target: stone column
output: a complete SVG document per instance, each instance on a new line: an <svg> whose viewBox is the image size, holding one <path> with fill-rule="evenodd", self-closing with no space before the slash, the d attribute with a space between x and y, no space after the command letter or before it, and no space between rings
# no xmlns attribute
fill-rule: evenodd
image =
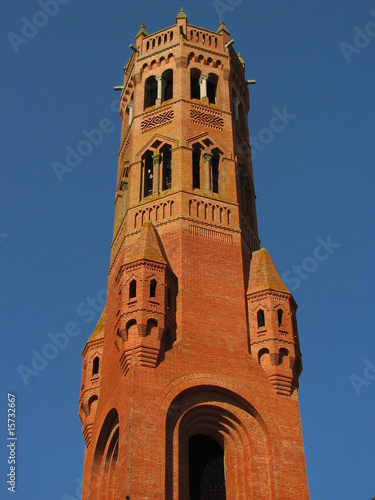
<svg viewBox="0 0 375 500"><path fill-rule="evenodd" d="M211 190L211 168L212 154L206 151L203 155L203 159L202 180L202 186L203 190L207 192Z"/></svg>
<svg viewBox="0 0 375 500"><path fill-rule="evenodd" d="M157 86L157 94L156 105L160 105L162 101L162 76L156 76Z"/></svg>
<svg viewBox="0 0 375 500"><path fill-rule="evenodd" d="M159 188L160 180L159 182L160 177L160 173L161 155L157 153L153 155L153 194L157 193L158 195L160 191Z"/></svg>
<svg viewBox="0 0 375 500"><path fill-rule="evenodd" d="M202 74L200 77L199 81L200 89L200 96L201 100L206 97L207 97L207 83L208 75L206 74Z"/></svg>

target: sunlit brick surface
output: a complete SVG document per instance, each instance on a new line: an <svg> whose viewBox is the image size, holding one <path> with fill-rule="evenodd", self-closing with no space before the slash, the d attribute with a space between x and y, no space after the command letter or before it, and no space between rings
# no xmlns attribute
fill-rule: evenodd
<svg viewBox="0 0 375 500"><path fill-rule="evenodd" d="M229 44L230 36L223 23L216 32L190 26L181 10L174 26L151 35L142 26L136 38L137 49L126 67L120 109L123 122L116 189L114 235L108 281L108 294L105 312L83 352L84 366L81 389L80 412L86 444L82 499L189 499L189 436L204 433L217 441L224 451L226 499L308 499L308 490L297 394L298 380L302 367L295 313L297 306L282 282L267 252L259 249L251 158L246 118L250 104L243 63ZM197 74L200 96L194 97L193 87ZM100 358L98 374L93 374L94 357ZM193 150L198 150L199 162L193 163ZM265 325L258 325L263 313ZM194 164L199 167L198 174L194 174Z"/></svg>

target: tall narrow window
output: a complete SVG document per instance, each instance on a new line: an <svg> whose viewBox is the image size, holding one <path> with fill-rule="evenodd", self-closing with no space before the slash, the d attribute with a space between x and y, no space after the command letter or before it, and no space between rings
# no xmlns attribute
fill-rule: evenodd
<svg viewBox="0 0 375 500"><path fill-rule="evenodd" d="M200 87L199 83L200 73L201 73L198 69L194 68L191 71L191 99L200 99Z"/></svg>
<svg viewBox="0 0 375 500"><path fill-rule="evenodd" d="M152 195L153 191L153 166L154 168L152 154L153 153L149 152L145 155L143 162L144 183L143 192L143 197L146 197Z"/></svg>
<svg viewBox="0 0 375 500"><path fill-rule="evenodd" d="M129 288L129 299L132 299L136 297L136 280L132 280L130 283Z"/></svg>
<svg viewBox="0 0 375 500"><path fill-rule="evenodd" d="M170 310L172 307L172 295L171 291L169 287L167 287L167 306Z"/></svg>
<svg viewBox="0 0 375 500"><path fill-rule="evenodd" d="M99 370L99 357L95 357L93 361L92 370L92 374L93 376L98 374Z"/></svg>
<svg viewBox="0 0 375 500"><path fill-rule="evenodd" d="M216 94L218 78L215 74L210 74L207 81L207 96L210 104L216 104Z"/></svg>
<svg viewBox="0 0 375 500"><path fill-rule="evenodd" d="M193 172L193 189L196 188L200 189L200 163L201 151L199 147L194 147L192 154Z"/></svg>
<svg viewBox="0 0 375 500"><path fill-rule="evenodd" d="M152 279L150 283L150 298L155 298L156 294L156 288L157 284L156 280Z"/></svg>
<svg viewBox="0 0 375 500"><path fill-rule="evenodd" d="M222 448L218 442L209 436L201 434L197 434L189 437L189 496L190 500L212 499L219 500L226 500L226 493L224 467L224 453Z"/></svg>
<svg viewBox="0 0 375 500"><path fill-rule="evenodd" d="M212 191L215 193L219 193L219 153L215 152L212 157Z"/></svg>
<svg viewBox="0 0 375 500"><path fill-rule="evenodd" d="M165 101L173 98L173 72L170 68L169 70L165 71L162 76L163 92L163 101Z"/></svg>
<svg viewBox="0 0 375 500"><path fill-rule="evenodd" d="M151 76L146 80L145 84L144 97L144 109L148 109L147 108L155 105L157 96L157 82L155 76Z"/></svg>
<svg viewBox="0 0 375 500"><path fill-rule="evenodd" d="M278 327L283 326L283 320L282 322L283 315L283 311L280 309L279 308L277 312L278 318Z"/></svg>
<svg viewBox="0 0 375 500"><path fill-rule="evenodd" d="M258 328L264 327L265 325L265 317L264 312L261 308L257 313L257 318Z"/></svg>
<svg viewBox="0 0 375 500"><path fill-rule="evenodd" d="M162 188L163 190L170 189L171 187L172 173L172 163L171 146L166 146L162 153L163 171L163 179Z"/></svg>

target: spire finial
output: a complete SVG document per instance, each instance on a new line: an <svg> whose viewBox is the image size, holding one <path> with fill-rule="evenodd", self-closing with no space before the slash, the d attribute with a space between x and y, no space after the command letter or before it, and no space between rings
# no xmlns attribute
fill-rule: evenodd
<svg viewBox="0 0 375 500"><path fill-rule="evenodd" d="M185 8L181 7L177 16L176 19L187 19L187 15L185 14L184 9Z"/></svg>
<svg viewBox="0 0 375 500"><path fill-rule="evenodd" d="M229 35L230 33L228 29L226 28L225 23L223 19L221 19L219 25L219 29L218 27L217 33L221 33L219 32L223 31Z"/></svg>

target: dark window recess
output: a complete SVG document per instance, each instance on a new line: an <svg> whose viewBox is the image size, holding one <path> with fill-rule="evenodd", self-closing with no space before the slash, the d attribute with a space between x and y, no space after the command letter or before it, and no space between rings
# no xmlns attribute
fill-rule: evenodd
<svg viewBox="0 0 375 500"><path fill-rule="evenodd" d="M224 453L218 442L209 436L198 434L189 437L189 496L190 500L226 500L225 476L224 471Z"/></svg>
<svg viewBox="0 0 375 500"><path fill-rule="evenodd" d="M99 358L97 357L95 357L93 361L92 370L92 375L94 375L98 374L99 370Z"/></svg>
<svg viewBox="0 0 375 500"><path fill-rule="evenodd" d="M157 96L157 82L155 77L153 76L152 76L147 79L145 83L144 102L144 109L155 105Z"/></svg>
<svg viewBox="0 0 375 500"><path fill-rule="evenodd" d="M219 193L219 157L218 153L215 153L212 158L212 191L215 193Z"/></svg>
<svg viewBox="0 0 375 500"><path fill-rule="evenodd" d="M173 72L172 70L168 70L164 72L162 76L164 89L164 95L163 97L164 101L168 100L173 98Z"/></svg>
<svg viewBox="0 0 375 500"><path fill-rule="evenodd" d="M143 196L146 197L152 195L153 191L153 160L152 155L153 154L149 153L145 156L144 161L144 191Z"/></svg>
<svg viewBox="0 0 375 500"><path fill-rule="evenodd" d="M278 316L278 327L283 326L283 320L282 322L283 315L283 311L280 309L279 308L277 312Z"/></svg>
<svg viewBox="0 0 375 500"><path fill-rule="evenodd" d="M217 85L218 79L216 75L212 74L210 74L207 80L207 96L210 104L216 104L217 98L216 100Z"/></svg>
<svg viewBox="0 0 375 500"><path fill-rule="evenodd" d="M150 298L155 298L156 296L156 288L157 284L156 280L152 279L150 283Z"/></svg>
<svg viewBox="0 0 375 500"><path fill-rule="evenodd" d="M196 188L200 189L200 160L201 152L199 148L194 148L192 155L193 169L193 189Z"/></svg>
<svg viewBox="0 0 375 500"><path fill-rule="evenodd" d="M265 318L264 311L260 309L257 313L257 316L258 328L264 327L265 325Z"/></svg>
<svg viewBox="0 0 375 500"><path fill-rule="evenodd" d="M172 160L171 149L172 148L169 147L165 148L162 154L163 170L163 183L162 188L163 190L170 189L171 187L172 173Z"/></svg>
<svg viewBox="0 0 375 500"><path fill-rule="evenodd" d="M130 282L129 289L129 299L132 299L136 297L136 291L137 285L135 280L133 280Z"/></svg>
<svg viewBox="0 0 375 500"><path fill-rule="evenodd" d="M196 69L192 69L194 70L191 70L191 77L190 81L191 85L191 99L200 99L200 84L199 86L200 71Z"/></svg>

